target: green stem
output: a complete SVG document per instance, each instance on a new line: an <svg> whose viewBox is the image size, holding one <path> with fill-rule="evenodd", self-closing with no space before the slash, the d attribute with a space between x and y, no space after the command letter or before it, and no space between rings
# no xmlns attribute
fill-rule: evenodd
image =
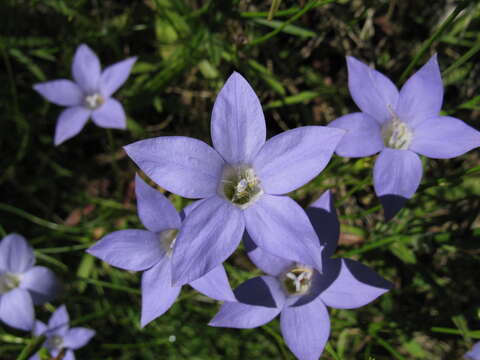
<svg viewBox="0 0 480 360"><path fill-rule="evenodd" d="M29 343L22 351L16 360L26 360L38 351L41 347L45 340L45 336L40 336L32 339Z"/></svg>

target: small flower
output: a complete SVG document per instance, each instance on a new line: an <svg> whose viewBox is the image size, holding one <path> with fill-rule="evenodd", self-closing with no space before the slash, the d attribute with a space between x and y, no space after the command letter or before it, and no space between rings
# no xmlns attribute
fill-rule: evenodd
<svg viewBox="0 0 480 360"><path fill-rule="evenodd" d="M60 285L54 274L48 269L42 266L34 266L35 258L32 248L27 243L23 237L17 234L9 234L0 243L0 320L12 327L27 331L32 329L34 322L34 305L39 305L51 300L56 296L60 289Z"/></svg>
<svg viewBox="0 0 480 360"><path fill-rule="evenodd" d="M246 80L239 73L233 73L227 81L216 99L212 115L211 131L214 148L198 140L180 136L161 137L136 142L125 147L126 152L149 177L163 188L186 198L202 198L197 207L187 217L177 238L176 248L172 255L174 284L182 284L197 279L221 263L235 251L246 229L256 244L275 254L295 261L302 259L312 265L321 266L321 250L313 230L303 209L289 197L280 196L296 189L314 178L328 163L343 134L343 130L317 126L306 126L287 131L266 141L265 121L259 100Z"/></svg>
<svg viewBox="0 0 480 360"><path fill-rule="evenodd" d="M218 327L253 328L266 324L280 314L281 331L287 345L299 360L314 360L320 357L330 333L330 321L326 306L341 309L351 309L364 306L386 292L391 288L391 284L369 268L353 260L337 258L329 259L336 249L339 232L339 224L332 202L330 192L327 192L307 210L307 214L314 225L323 247L323 273L317 268L297 262L292 262L275 256L256 246L247 235L245 245L249 256L254 263L268 275L254 278L246 281L235 290L236 302L225 302L209 325Z"/></svg>
<svg viewBox="0 0 480 360"><path fill-rule="evenodd" d="M49 352L52 357L64 360L75 360L74 350L76 350L86 345L91 339L95 335L95 331L87 328L79 327L69 328L69 315L66 309L65 305L61 305L52 315L47 325L39 320L35 321L35 326L32 333L36 336L45 336L46 340L43 345ZM39 354L36 354L28 360L40 360ZM63 357L59 356L61 353Z"/></svg>
<svg viewBox="0 0 480 360"><path fill-rule="evenodd" d="M57 122L54 141L55 145L59 145L79 133L90 117L96 125L106 128L126 129L126 117L122 105L111 96L127 79L136 60L135 56L109 66L102 73L100 62L95 53L86 45L82 44L77 49L74 56L72 68L72 74L75 82L65 79L55 80L36 84L32 87L51 103L67 107L60 115Z"/></svg>
<svg viewBox="0 0 480 360"><path fill-rule="evenodd" d="M480 360L480 342L478 342L473 346L472 350L465 354L464 357L467 360Z"/></svg>
<svg viewBox="0 0 480 360"><path fill-rule="evenodd" d="M384 208L386 220L392 218L414 194L420 183L422 175L422 162L417 154L436 159L447 159L459 156L480 146L480 132L458 119L447 116L440 116L443 98L443 86L437 57L435 54L421 69L411 76L399 92L396 87L387 77L352 57L347 57L350 94L361 111L343 116L333 121L328 126L348 130L336 150L337 155L348 157L364 157L380 153L376 160L373 173L375 191Z"/></svg>
<svg viewBox="0 0 480 360"><path fill-rule="evenodd" d="M123 230L114 232L106 236L86 251L112 265L123 269L135 271L145 271L142 277L142 302L141 323L142 327L163 314L173 305L181 290L181 286L172 286L171 273L171 256L176 244L177 233L183 227L181 217L165 196L149 186L137 175L136 180L136 189L138 212L141 221L148 230ZM233 301L234 297L225 270L221 264L199 279L188 284L198 291L217 300ZM194 203L183 210L185 214L190 213L199 203Z"/></svg>

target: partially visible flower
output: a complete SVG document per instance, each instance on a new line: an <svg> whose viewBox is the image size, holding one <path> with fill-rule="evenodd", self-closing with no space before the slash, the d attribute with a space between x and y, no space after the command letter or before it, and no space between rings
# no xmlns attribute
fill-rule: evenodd
<svg viewBox="0 0 480 360"><path fill-rule="evenodd" d="M95 53L86 44L81 44L77 49L74 56L72 67L72 74L75 82L65 79L60 79L36 84L32 87L45 98L54 104L68 107L60 115L57 122L54 141L55 145L59 145L79 133L90 117L97 126L107 128L126 129L126 116L122 105L115 99L110 96L127 80L136 57L132 57L109 66L102 73L100 62Z"/></svg>
<svg viewBox="0 0 480 360"><path fill-rule="evenodd" d="M322 274L317 268L297 262L291 262L272 255L257 247L246 237L245 244L249 255L253 262L268 275L254 278L246 281L235 290L236 302L225 302L209 325L219 327L252 328L264 325L280 314L281 331L287 345L299 360L314 360L319 358L329 337L330 331L330 321L326 306L341 309L351 309L364 306L386 292L391 288L391 284L369 268L353 260L337 258L329 259L336 247L339 233L339 224L332 204L330 192L326 193L306 211L315 226L324 249L323 270Z"/></svg>
<svg viewBox="0 0 480 360"><path fill-rule="evenodd" d="M345 130L316 126L306 126L287 131L266 141L266 129L264 115L258 98L248 82L239 74L235 72L229 78L216 99L212 113L211 132L214 148L199 140L177 136L161 137L139 141L125 147L126 152L149 177L163 188L186 198L202 198L198 205L187 217L178 236L175 250L172 257L173 265L172 275L174 284L183 284L199 278L224 261L236 250L246 229L256 244L275 254L295 261L302 259L309 264L321 267L321 250L314 232L303 209L292 199L283 195L296 189L314 178L328 163Z"/></svg>
<svg viewBox="0 0 480 360"><path fill-rule="evenodd" d="M9 234L0 243L0 320L12 327L27 331L32 329L35 317L34 314L34 305L39 305L51 300L56 296L61 286L52 271L42 266L34 266L35 260L33 250L22 236L17 234Z"/></svg>
<svg viewBox="0 0 480 360"><path fill-rule="evenodd" d="M480 360L480 342L478 342L473 346L472 350L465 354L464 357L467 360Z"/></svg>
<svg viewBox="0 0 480 360"><path fill-rule="evenodd" d="M173 305L181 290L181 286L172 286L171 271L172 264L171 256L176 246L176 240L178 232L183 226L181 217L165 196L149 186L137 175L136 180L136 192L139 218L148 230L120 230L107 235L87 250L88 253L101 259L112 265L123 269L135 271L145 271L142 277L142 300L141 323L142 327L163 314ZM221 264L197 280L189 283L196 290L212 298L219 300L232 301L234 297L225 270ZM190 213L199 203L194 203L183 210L186 214Z"/></svg>
<svg viewBox="0 0 480 360"><path fill-rule="evenodd" d="M48 325L40 321L36 320L33 332L34 336L45 336L46 340L43 345L49 352L52 357L64 360L75 360L74 350L76 350L86 345L91 339L95 335L95 331L87 328L79 327L70 328L69 326L70 318L65 306L64 304L54 312L49 320ZM35 354L28 360L40 360L39 354Z"/></svg>
<svg viewBox="0 0 480 360"><path fill-rule="evenodd" d="M383 206L387 220L393 217L414 194L420 183L422 176L422 163L418 154L435 159L447 159L459 156L480 146L480 132L458 119L448 116L440 116L443 98L443 86L437 58L435 54L423 67L410 77L399 92L396 87L387 77L352 57L347 57L349 90L353 99L361 111L343 116L330 123L329 127L345 129L346 133L336 150L337 155L348 157L361 157L370 156L380 152L375 163L373 176L375 191Z"/></svg>

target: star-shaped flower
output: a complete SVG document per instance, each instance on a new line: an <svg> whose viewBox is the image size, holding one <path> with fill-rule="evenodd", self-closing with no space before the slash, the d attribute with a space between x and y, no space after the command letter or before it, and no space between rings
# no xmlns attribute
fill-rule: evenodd
<svg viewBox="0 0 480 360"><path fill-rule="evenodd" d="M86 345L91 339L95 335L95 331L87 328L79 327L69 328L69 315L66 309L65 305L61 305L52 315L47 325L39 320L35 321L35 326L33 332L35 336L45 336L46 340L43 345L49 352L52 357L64 360L75 360L74 350L76 350ZM35 354L28 360L40 360L39 354ZM64 356L59 356L61 354Z"/></svg>
<svg viewBox="0 0 480 360"><path fill-rule="evenodd" d="M0 320L12 327L27 331L32 329L35 317L34 312L34 305L39 305L51 300L56 296L61 286L52 271L42 266L34 266L35 260L33 250L27 243L23 237L17 234L9 234L0 243Z"/></svg>
<svg viewBox="0 0 480 360"><path fill-rule="evenodd" d="M266 324L280 314L281 331L287 345L299 360L315 360L319 358L329 337L330 331L330 321L326 306L341 309L351 309L364 306L386 292L391 288L391 284L369 268L353 260L337 258L329 259L336 249L339 232L339 225L329 192L327 192L306 211L315 228L323 248L323 273L316 268L301 263L289 261L275 256L256 246L247 236L244 242L251 260L268 275L254 278L246 281L235 290L236 302L225 302L209 325L218 327L253 328Z"/></svg>
<svg viewBox="0 0 480 360"><path fill-rule="evenodd" d="M472 350L465 354L464 357L467 360L480 360L480 342L478 342L473 346Z"/></svg>
<svg viewBox="0 0 480 360"><path fill-rule="evenodd" d="M348 157L364 157L380 153L376 160L373 174L375 191L383 206L387 220L394 216L403 206L407 199L413 196L420 183L422 175L422 163L418 154L435 159L446 159L456 157L480 146L480 132L467 125L461 120L448 116L440 116L443 98L443 86L437 57L435 54L422 68L410 77L399 92L396 87L387 77L352 57L347 57L349 90L353 99L361 111L343 116L333 121L328 126L348 130L336 150L337 155Z"/></svg>
<svg viewBox="0 0 480 360"><path fill-rule="evenodd" d="M123 269L135 271L145 271L142 277L142 300L141 323L142 327L163 314L173 305L181 290L181 286L172 286L171 271L171 255L176 246L177 235L183 225L181 217L165 196L149 186L137 175L136 180L136 189L138 212L140 219L147 230L122 230L114 232L106 236L86 251L112 265ZM234 297L225 270L221 264L202 277L189 283L196 290L212 298L219 300L231 301ZM185 214L191 212L198 204L194 203L183 210Z"/></svg>
<svg viewBox="0 0 480 360"><path fill-rule="evenodd" d="M126 116L122 105L115 99L110 96L127 80L136 57L132 57L109 66L102 73L100 62L95 53L86 45L82 44L77 49L74 56L72 67L72 74L75 82L65 79L61 79L35 84L33 88L45 98L54 104L68 107L60 115L57 122L54 141L55 145L59 145L79 133L90 117L97 126L107 128L126 129Z"/></svg>
<svg viewBox="0 0 480 360"><path fill-rule="evenodd" d="M187 217L178 236L175 250L172 257L173 265L172 275L174 283L181 284L197 279L224 261L237 247L246 229L256 244L277 255L296 261L301 259L311 265L321 266L321 250L315 234L304 211L295 201L283 195L296 189L314 178L328 163L345 130L316 126L306 126L287 131L266 141L266 128L263 112L258 98L249 84L239 73L233 73L217 97L212 114L211 129L213 148L199 140L178 136L162 137L140 141L125 147L126 152L147 175L161 187L186 198L202 198L198 205Z"/></svg>

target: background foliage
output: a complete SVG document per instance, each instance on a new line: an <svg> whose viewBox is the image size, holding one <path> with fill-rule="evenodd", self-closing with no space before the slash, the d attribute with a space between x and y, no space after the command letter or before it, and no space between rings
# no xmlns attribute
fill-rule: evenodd
<svg viewBox="0 0 480 360"><path fill-rule="evenodd" d="M222 329L205 326L219 305L187 287L169 312L144 329L139 329L139 274L118 270L85 254L83 250L109 231L141 227L136 214L133 181L136 168L120 147L140 139L166 135L189 135L209 142L209 118L215 96L233 69L247 77L263 103L269 136L297 126L324 125L338 116L357 110L348 94L345 55L352 55L374 66L400 85L410 73L424 63L432 53L437 51L446 87L444 110L479 129L480 105L480 6L476 1L374 0L273 1L279 6L273 20L267 20L272 1L197 0L1 0L0 5L0 114L0 184L2 191L0 207L0 235L18 231L35 246L38 262L52 268L64 282L65 291L62 299L37 309L37 317L45 321L58 305L65 302L75 323L97 329L97 335L89 345L76 353L78 359L294 359L281 339L277 321L253 330ZM429 160L424 162L425 175L420 189L404 210L389 223L385 223L371 184L373 157L359 160L334 157L325 172L291 196L305 206L327 189L333 189L343 229L338 254L363 261L395 284L395 289L361 310L332 310L332 335L322 359L459 359L480 336L480 294L478 290L480 250L480 171L478 150L453 160ZM60 109L47 103L31 89L35 82L70 76L70 62L78 44L86 43L96 51L104 66L132 55L140 56L132 75L117 95L128 112L128 131L107 131L89 123L81 134L57 148L53 147L54 125ZM0 325L0 359L16 359L29 340L29 336ZM241 249L226 264L233 286L258 274ZM177 207L185 206L186 200L170 195Z"/></svg>

